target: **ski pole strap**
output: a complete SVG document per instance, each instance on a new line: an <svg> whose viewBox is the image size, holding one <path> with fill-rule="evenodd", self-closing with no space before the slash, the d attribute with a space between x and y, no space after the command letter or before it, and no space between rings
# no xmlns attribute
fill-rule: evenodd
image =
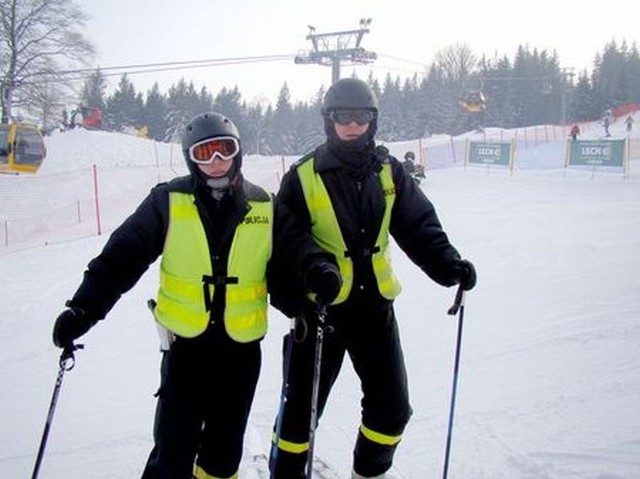
<svg viewBox="0 0 640 479"><path fill-rule="evenodd" d="M459 285L454 299L454 303L452 305L448 310L448 315L456 315L461 306L463 306L464 302L464 288L460 285Z"/></svg>
<svg viewBox="0 0 640 479"><path fill-rule="evenodd" d="M60 368L66 371L70 371L75 365L75 356L74 352L77 350L84 349L84 345L71 343L70 345L65 347L62 352L59 360L59 364Z"/></svg>
<svg viewBox="0 0 640 479"><path fill-rule="evenodd" d="M292 324L290 328L291 336L292 340L298 343L302 343L306 339L308 332L308 326L305 316L301 315L297 317L291 319Z"/></svg>

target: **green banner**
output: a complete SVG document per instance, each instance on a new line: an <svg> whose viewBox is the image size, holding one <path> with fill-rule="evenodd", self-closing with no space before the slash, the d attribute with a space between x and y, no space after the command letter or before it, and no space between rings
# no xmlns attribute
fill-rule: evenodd
<svg viewBox="0 0 640 479"><path fill-rule="evenodd" d="M469 145L468 163L487 165L498 165L509 166L511 158L511 143L477 142L471 141Z"/></svg>
<svg viewBox="0 0 640 479"><path fill-rule="evenodd" d="M569 156L568 164L571 165L603 166L624 167L625 139L619 139L617 140L580 140L570 141Z"/></svg>

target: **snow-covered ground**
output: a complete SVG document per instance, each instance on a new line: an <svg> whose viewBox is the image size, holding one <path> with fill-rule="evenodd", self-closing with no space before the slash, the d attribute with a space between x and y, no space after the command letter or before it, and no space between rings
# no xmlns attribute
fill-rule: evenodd
<svg viewBox="0 0 640 479"><path fill-rule="evenodd" d="M527 151L527 168L515 171L455 166L429 171L422 187L435 204L452 242L478 266L479 284L467 297L462 354L449 477L469 479L632 479L640 477L640 181L624 180L620 171L584 171L550 167L563 147L563 139ZM152 443L151 436L160 358L155 328L144 303L156 293L157 271L155 265L98 326L84 338L85 350L78 352L76 367L65 376L40 476L47 479L77 478L110 479L139 477ZM59 351L51 344L51 324L79 283L86 263L101 250L107 235L70 238L61 234L59 239L20 248L0 248L0 478L29 478L33 467L58 367ZM397 250L394 263L405 290L396 303L408 369L414 414L396 456L395 473L405 479L441 477L451 387L456 320L445 313L455 293L431 282ZM156 181L184 171L179 151L173 146L110 133L75 131L47 138L49 156L37 177L0 177L0 198L18 197L25 212L66 194L65 178L84 173L93 162L110 172L100 182L101 193L119 200L103 203L106 232L134 207ZM359 386L348 361L331 397L317 434L316 452L346 478L350 470L351 450L359 420ZM269 333L263 344L264 364L247 436L247 457L266 451L278 405L280 381L280 341L289 321L272 309ZM278 185L283 159L248 157L244 167L246 177L271 187ZM400 157L406 145L388 145Z"/></svg>

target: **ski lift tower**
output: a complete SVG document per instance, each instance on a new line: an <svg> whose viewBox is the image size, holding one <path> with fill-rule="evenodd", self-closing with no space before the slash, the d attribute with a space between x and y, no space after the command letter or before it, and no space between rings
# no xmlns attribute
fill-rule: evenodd
<svg viewBox="0 0 640 479"><path fill-rule="evenodd" d="M312 50L299 53L294 60L296 64L318 64L332 67L332 85L340 78L340 67L343 62L348 62L354 64L365 64L372 63L377 57L376 53L364 49L360 44L365 33L369 33L369 26L372 20L363 18L360 22L360 29L328 33L316 33L315 27L308 25L309 33L305 38L311 41L313 48Z"/></svg>
<svg viewBox="0 0 640 479"><path fill-rule="evenodd" d="M561 106L560 121L563 126L567 124L567 95L569 88L573 83L574 72L574 68L570 67L565 68L561 68L560 72L562 76L561 91Z"/></svg>

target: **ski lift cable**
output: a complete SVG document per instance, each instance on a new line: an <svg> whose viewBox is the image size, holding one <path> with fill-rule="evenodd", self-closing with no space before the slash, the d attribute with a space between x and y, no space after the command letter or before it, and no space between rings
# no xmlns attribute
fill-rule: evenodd
<svg viewBox="0 0 640 479"><path fill-rule="evenodd" d="M286 60L289 61L294 58L295 54L287 54L285 55L276 55L243 57L212 59L169 62L144 64L137 64L116 66L88 68L69 70L65 70L57 72L45 71L36 72L30 75L32 77L43 77L43 79L54 76L64 78L47 81L65 81L86 79L97 70L101 71L105 77L126 74L155 73L159 72L208 67L225 66L238 64L282 61Z"/></svg>

